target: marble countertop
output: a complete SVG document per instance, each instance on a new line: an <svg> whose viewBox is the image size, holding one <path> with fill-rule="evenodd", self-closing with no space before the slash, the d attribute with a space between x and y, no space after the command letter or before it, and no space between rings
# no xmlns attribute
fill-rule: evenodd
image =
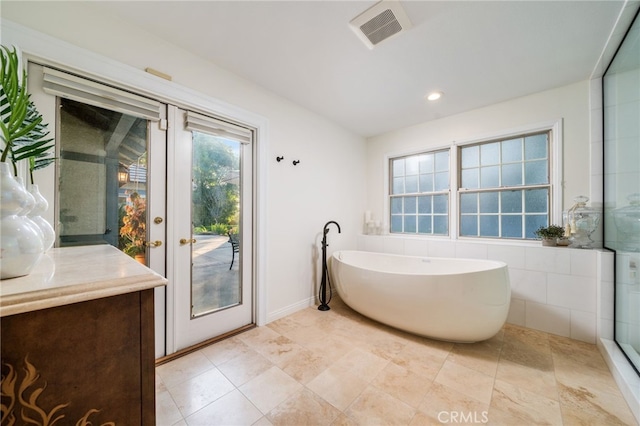
<svg viewBox="0 0 640 426"><path fill-rule="evenodd" d="M29 275L0 281L0 317L22 313L138 291L166 285L166 279L110 245L96 245L50 249L45 253L37 266Z"/></svg>

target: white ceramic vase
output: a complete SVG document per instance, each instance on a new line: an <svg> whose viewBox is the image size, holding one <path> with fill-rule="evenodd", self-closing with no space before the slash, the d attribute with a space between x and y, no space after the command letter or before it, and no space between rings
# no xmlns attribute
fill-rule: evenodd
<svg viewBox="0 0 640 426"><path fill-rule="evenodd" d="M30 194L24 188L13 176L11 172L11 164L1 161L0 169L0 279L7 279L26 275L30 273L37 264L44 251L44 246L40 231L35 228L26 217L20 215L28 206Z"/></svg>
<svg viewBox="0 0 640 426"><path fill-rule="evenodd" d="M35 205L28 216L39 228L41 230L43 235L44 251L49 250L53 245L55 241L55 231L49 222L41 216L48 210L48 202L40 192L37 184L33 184L29 187L29 191L35 200Z"/></svg>
<svg viewBox="0 0 640 426"><path fill-rule="evenodd" d="M36 200L34 196L27 190L23 180L21 177L13 177L20 185L23 190L25 190L25 204L21 211L17 214L22 217L25 222L25 226L28 226L35 230L43 241L44 245L44 235L42 231L38 225L30 218L30 215L36 205Z"/></svg>

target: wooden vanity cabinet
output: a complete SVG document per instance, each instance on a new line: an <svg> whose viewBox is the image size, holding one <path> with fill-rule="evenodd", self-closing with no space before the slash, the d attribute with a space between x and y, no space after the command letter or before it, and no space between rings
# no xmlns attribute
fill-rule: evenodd
<svg viewBox="0 0 640 426"><path fill-rule="evenodd" d="M15 293L6 297L2 287L6 284L15 285L22 278L0 281L0 309L5 309L0 320L1 336L2 405L9 408L2 415L2 425L11 424L9 416L15 416L16 425L26 423L23 415L42 425L60 418L56 424L73 425L155 425L154 295L154 285L164 285L164 279L124 255L106 250L125 266L125 271L130 269L141 274L123 278L121 267L116 275L127 282L116 291L101 278L94 282L95 294L71 303L47 303L37 309L15 309L20 299ZM68 286L57 293L48 288L46 292L59 302L78 297ZM42 300L26 292L21 300L42 305ZM86 284L91 281L91 276L86 276L80 287L86 290Z"/></svg>

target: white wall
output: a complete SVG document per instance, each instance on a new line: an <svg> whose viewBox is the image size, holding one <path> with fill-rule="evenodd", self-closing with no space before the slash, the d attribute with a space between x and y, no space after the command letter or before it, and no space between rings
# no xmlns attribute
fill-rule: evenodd
<svg viewBox="0 0 640 426"><path fill-rule="evenodd" d="M265 226L260 232L266 245L259 261L266 263L266 321L272 320L308 305L316 293L319 271L318 249L322 227L329 220L337 220L342 228L342 235L332 230L330 236L330 251L355 247L357 233L360 229L360 212L364 210L365 190L365 140L310 112L215 65L94 9L89 2L2 2L2 17L20 25L3 25L1 44L14 44L31 53L26 47L21 25L89 51L131 68L131 75L144 74L144 68L151 67L173 76L173 85L192 89L217 102L225 103L265 118L268 123L268 134L262 142L268 142L266 161L259 165L262 171L266 207L262 219ZM49 60L64 62L72 47L39 54ZM285 156L285 161L277 163L276 156ZM294 159L302 162L295 167L291 163ZM36 35L44 41L49 37ZM33 51L40 47L34 44Z"/></svg>
<svg viewBox="0 0 640 426"><path fill-rule="evenodd" d="M573 198L579 195L590 195L590 174L589 83L585 81L570 85L432 121L374 137L369 139L367 150L367 209L371 210L376 218L387 218L384 208L385 194L383 190L385 175L383 171L386 155L408 153L427 148L448 146L455 142L498 136L511 130L546 122L563 119L564 165L564 183L563 210L573 205Z"/></svg>

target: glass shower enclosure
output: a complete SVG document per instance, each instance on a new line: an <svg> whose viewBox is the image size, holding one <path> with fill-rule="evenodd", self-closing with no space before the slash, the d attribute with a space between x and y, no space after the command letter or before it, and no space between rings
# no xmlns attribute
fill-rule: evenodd
<svg viewBox="0 0 640 426"><path fill-rule="evenodd" d="M604 130L604 233L605 247L615 252L615 317L614 328L615 340L640 376L640 22L637 16L605 74L603 80Z"/></svg>

